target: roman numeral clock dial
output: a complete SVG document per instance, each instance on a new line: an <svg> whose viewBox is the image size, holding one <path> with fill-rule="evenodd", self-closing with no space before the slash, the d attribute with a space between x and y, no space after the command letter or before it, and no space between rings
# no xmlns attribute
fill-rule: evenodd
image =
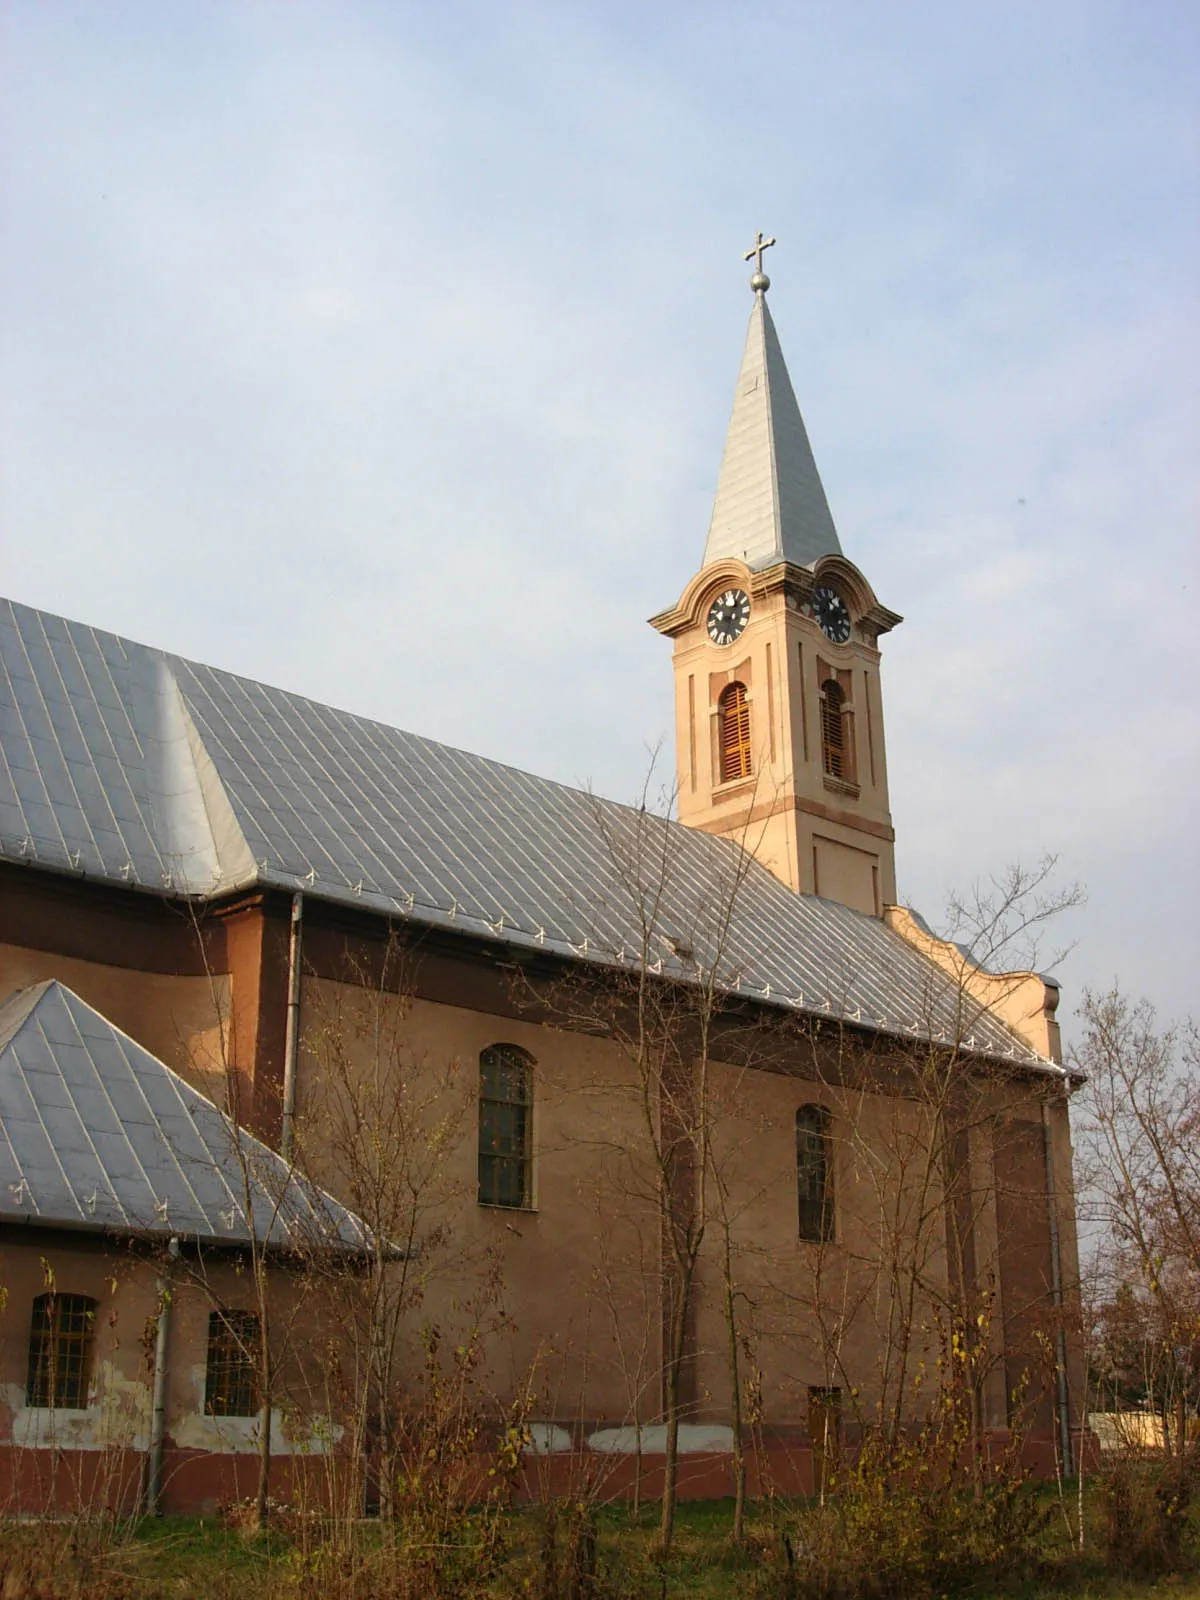
<svg viewBox="0 0 1200 1600"><path fill-rule="evenodd" d="M741 589L729 589L717 596L710 606L707 617L707 631L711 640L720 647L732 644L744 630L750 617L750 599Z"/></svg>

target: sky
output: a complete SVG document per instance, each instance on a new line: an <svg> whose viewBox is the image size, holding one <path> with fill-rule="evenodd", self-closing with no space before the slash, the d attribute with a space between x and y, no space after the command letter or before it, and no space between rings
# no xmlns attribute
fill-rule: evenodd
<svg viewBox="0 0 1200 1600"><path fill-rule="evenodd" d="M759 227L773 235L771 306L844 550L905 623L882 641L885 712L900 897L938 925L949 897L1050 852L1088 900L1049 929L1040 959L1062 978L1067 1038L1082 990L1118 982L1171 1016L1197 1010L1200 748L1197 534L1200 9L1192 1L838 0L834 3L484 3L6 0L0 12L1 591L17 599L625 801L672 776L670 648L645 619L674 602L700 563L751 298L742 256Z"/></svg>

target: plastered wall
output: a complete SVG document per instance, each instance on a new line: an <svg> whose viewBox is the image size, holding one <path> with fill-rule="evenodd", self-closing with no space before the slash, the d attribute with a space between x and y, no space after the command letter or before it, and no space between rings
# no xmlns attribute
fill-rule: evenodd
<svg viewBox="0 0 1200 1600"><path fill-rule="evenodd" d="M380 1171L401 1166L388 1099L411 1111L408 1218L417 1217L410 1279L410 1358L417 1363L421 1323L434 1322L448 1334L481 1319L494 1326L486 1384L506 1396L533 1376L536 1414L616 1422L660 1413L662 1245L638 1074L627 1048L576 1027L549 1026L516 976L446 954L429 960L400 993L321 975L336 967L334 943L307 926L298 1089L298 1129L306 1158L330 1189L352 1205L363 1203L338 1084L364 1086L376 1080L381 1099L354 1136L378 1135L373 1157ZM809 1387L853 1383L866 1397L879 1388L893 1330L880 1218L903 1214L904 1184L922 1144L919 1112L902 1093L854 1092L793 1043L771 1065L715 1069L716 1144L733 1196L729 1229L740 1289L753 1304L754 1344L768 1420L803 1421ZM227 1048L235 980L143 970L0 944L0 991L56 976L213 1097L221 1098L214 1072ZM476 1203L478 1053L496 1042L519 1045L535 1059L533 1206L517 1212ZM975 1193L976 1275L993 1284L1000 1327L1020 1318L1021 1295L1044 1310L1044 1290L1026 1285L1045 1246L1046 1207L1004 1212L998 1190L1025 1193L1038 1176L1032 1167L997 1181L994 1142L981 1120L967 1142ZM699 1419L728 1416L727 1330L723 1318L722 1227L710 1193L711 1218L700 1262L690 1401ZM812 1099L828 1105L833 1115L838 1227L829 1246L802 1245L797 1230L794 1124L796 1107ZM1068 1272L1075 1260L1065 1110L1054 1122L1060 1224ZM945 1239L927 1225L919 1266L931 1294L946 1280ZM266 1027L283 1036L273 988L254 991ZM121 1332L121 1381L137 1382L135 1338ZM1003 1416L1005 1379L991 1377L988 1406L994 1422ZM1002 1242L1028 1223L1029 1246L1002 1259ZM196 1416L193 1369L191 1390L172 1399L180 1416ZM135 1296L119 1319L123 1330L138 1321ZM181 1311L179 1339L200 1338ZM933 1178L925 1200L931 1214L940 1203Z"/></svg>
<svg viewBox="0 0 1200 1600"><path fill-rule="evenodd" d="M343 1123L329 1114L331 1083L348 1070L362 1083L381 1067L421 1105L425 1125L448 1138L432 1184L422 1196L430 1230L449 1222L453 1243L431 1253L421 1317L446 1318L492 1258L498 1264L499 1302L513 1322L495 1342L493 1379L502 1390L534 1371L547 1416L654 1416L659 1403L661 1249L652 1169L633 1063L620 1045L565 1030L420 1000L374 996L330 980L307 979L304 987L300 1106L307 1147L343 1199L346 1159L337 1147ZM815 1061L807 1078L753 1066L712 1065L714 1161L728 1190L727 1206L710 1180L702 1200L710 1213L700 1263L691 1403L698 1419L728 1417L728 1329L724 1313L724 1229L728 1225L742 1332L751 1336L768 1420L803 1419L811 1386L855 1387L864 1413L895 1376L901 1343L910 1369L937 1360L937 1313L946 1303L949 1272L944 1197L928 1112L917 1099L858 1089ZM520 1045L535 1059L534 1206L527 1212L477 1205L475 1077L480 1050L499 1042ZM827 1106L832 1118L836 1230L829 1244L802 1243L798 1236L795 1154L795 1111L812 1100ZM980 1109L968 1141L974 1273L982 1279L999 1276L995 1184L986 1114ZM917 1281L900 1324L894 1297ZM989 1403L1002 1426L1003 1378Z"/></svg>
<svg viewBox="0 0 1200 1600"><path fill-rule="evenodd" d="M206 1093L220 1100L221 1092L217 1085L228 1059L231 989L228 975L199 976L159 974L0 943L0 1001L16 990L50 979L58 979L150 1051Z"/></svg>

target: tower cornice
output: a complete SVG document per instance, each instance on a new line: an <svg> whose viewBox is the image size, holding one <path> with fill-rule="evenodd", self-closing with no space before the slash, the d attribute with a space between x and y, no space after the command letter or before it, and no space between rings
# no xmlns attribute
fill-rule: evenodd
<svg viewBox="0 0 1200 1600"><path fill-rule="evenodd" d="M877 637L904 621L901 615L882 605L862 572L841 553L826 555L809 566L798 566L785 560L755 572L744 562L731 557L716 561L702 568L686 586L678 602L649 618L650 625L672 639L700 624L706 599L713 589L725 584L741 586L756 600L782 591L797 607L806 607L814 587L833 581L845 595L854 620Z"/></svg>

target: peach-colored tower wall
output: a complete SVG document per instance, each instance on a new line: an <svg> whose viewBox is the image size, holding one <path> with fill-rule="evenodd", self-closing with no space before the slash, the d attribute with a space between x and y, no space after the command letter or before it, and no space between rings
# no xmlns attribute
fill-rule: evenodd
<svg viewBox="0 0 1200 1600"><path fill-rule="evenodd" d="M889 805L878 635L900 619L879 606L865 580L846 558L834 554L807 570L782 562L758 574L730 558L703 568L675 608L652 619L656 628L674 638L674 656L679 818L684 824L735 838L780 879L798 892L822 895L878 917L896 897L893 831ZM750 711L751 774L723 782L720 761L720 698L733 683L742 683ZM750 616L743 633L730 645L711 640L706 621L714 598L733 587L750 597ZM832 680L842 693L842 775L827 771L822 734L822 688ZM835 587L851 614L850 637L842 644L827 638L811 611L812 592L819 586Z"/></svg>

